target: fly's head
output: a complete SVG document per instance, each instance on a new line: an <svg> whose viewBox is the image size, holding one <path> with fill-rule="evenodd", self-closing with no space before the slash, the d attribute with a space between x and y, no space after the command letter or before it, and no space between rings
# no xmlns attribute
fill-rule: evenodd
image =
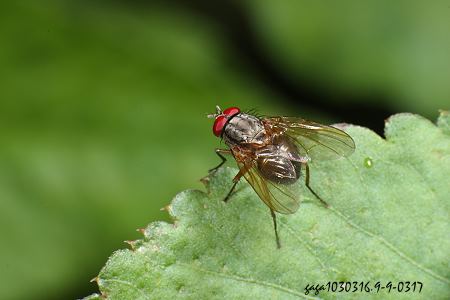
<svg viewBox="0 0 450 300"><path fill-rule="evenodd" d="M227 124L228 120L237 114L240 113L240 109L237 107L231 107L226 109L222 111L219 106L216 106L216 112L217 113L208 115L208 118L214 118L215 120L214 124L213 125L213 132L215 136L220 137L221 137L222 134L226 124Z"/></svg>

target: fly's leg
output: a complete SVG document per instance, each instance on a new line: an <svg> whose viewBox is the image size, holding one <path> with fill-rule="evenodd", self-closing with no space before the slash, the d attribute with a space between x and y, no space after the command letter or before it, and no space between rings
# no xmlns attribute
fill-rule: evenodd
<svg viewBox="0 0 450 300"><path fill-rule="evenodd" d="M273 220L275 235L277 247L279 250L281 247L281 245L280 240L278 234L277 226L276 215L274 211L275 210L270 209L271 215Z"/></svg>
<svg viewBox="0 0 450 300"><path fill-rule="evenodd" d="M309 171L309 167L307 163L305 163L306 174L305 183L306 186L309 190L316 198L320 200L325 207L329 207L329 204L325 201L310 187L309 183L310 175Z"/></svg>
<svg viewBox="0 0 450 300"><path fill-rule="evenodd" d="M225 149L217 149L219 148L215 149L215 153L220 157L222 161L221 160L220 164L213 168L208 171L209 173L217 171L217 169L221 167L227 160L222 154L232 154L231 150Z"/></svg>
<svg viewBox="0 0 450 300"><path fill-rule="evenodd" d="M230 190L226 196L223 201L226 202L228 201L234 190L241 177L245 175L245 173L249 170L250 166L243 166L245 167L241 168L237 175L233 178L233 184Z"/></svg>
<svg viewBox="0 0 450 300"><path fill-rule="evenodd" d="M233 181L233 184L231 188L224 199L222 200L225 202L227 202L228 201L236 186L239 181L238 179L237 181Z"/></svg>

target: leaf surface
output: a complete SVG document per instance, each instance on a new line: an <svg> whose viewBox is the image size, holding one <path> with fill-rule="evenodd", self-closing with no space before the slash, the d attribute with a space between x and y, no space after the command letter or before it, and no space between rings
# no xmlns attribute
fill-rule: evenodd
<svg viewBox="0 0 450 300"><path fill-rule="evenodd" d="M385 140L366 128L344 124L344 129L355 139L356 152L347 159L311 163L311 185L332 207L325 208L305 189L302 203L298 212L292 215L278 215L282 248L276 248L270 212L245 181L240 183L236 194L226 204L221 201L231 185L231 180L237 169L225 167L208 179L207 192L188 190L177 195L167 208L175 223L155 222L143 230L144 239L131 242L131 249L115 251L97 277L100 292L109 299L302 299L319 298L328 299L344 296L351 298L420 299L446 299L450 294L449 187L450 153L449 118L447 112L442 112L437 126L420 116L409 114L395 115L386 121ZM325 284L334 281L370 282L372 289L377 281L383 286L389 283L420 281L423 285L421 293L386 291L335 293L321 291L317 296L312 292L305 294L307 284ZM101 296L92 295L89 299Z"/></svg>

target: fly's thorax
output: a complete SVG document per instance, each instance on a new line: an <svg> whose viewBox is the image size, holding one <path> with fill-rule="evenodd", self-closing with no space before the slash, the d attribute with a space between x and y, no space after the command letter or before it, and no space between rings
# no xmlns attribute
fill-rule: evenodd
<svg viewBox="0 0 450 300"><path fill-rule="evenodd" d="M227 145L232 146L237 146L248 143L249 144L259 144L263 145L267 141L266 132L264 126L260 119L254 116L243 113L239 113L231 118L225 126L222 137Z"/></svg>

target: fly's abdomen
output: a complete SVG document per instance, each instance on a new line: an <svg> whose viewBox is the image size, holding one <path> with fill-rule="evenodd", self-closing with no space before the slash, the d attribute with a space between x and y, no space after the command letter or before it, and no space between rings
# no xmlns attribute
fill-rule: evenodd
<svg viewBox="0 0 450 300"><path fill-rule="evenodd" d="M264 178L273 182L277 184L292 184L296 182L299 178L301 173L301 163L293 161L281 156L274 156L272 157L262 157L258 158L257 163L258 169Z"/></svg>

